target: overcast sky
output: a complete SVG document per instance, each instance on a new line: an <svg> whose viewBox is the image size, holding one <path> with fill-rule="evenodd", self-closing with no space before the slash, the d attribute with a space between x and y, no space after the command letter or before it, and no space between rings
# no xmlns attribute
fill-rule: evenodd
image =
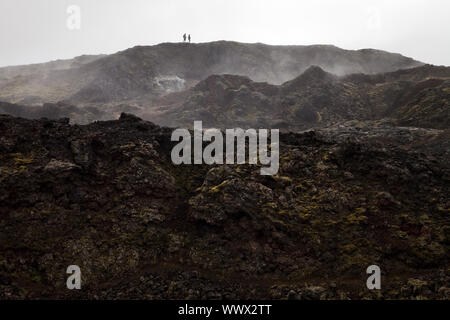
<svg viewBox="0 0 450 320"><path fill-rule="evenodd" d="M87 54L112 53L137 45L151 45L163 42L178 42L184 32L192 34L193 42L205 42L219 40L231 40L243 42L261 42L269 44L332 44L347 49L375 48L403 54L424 62L440 65L450 65L450 0L317 0L313 1L293 0L6 0L0 0L0 66L35 63ZM76 10L66 13L70 5L76 5L80 10L80 20Z"/></svg>

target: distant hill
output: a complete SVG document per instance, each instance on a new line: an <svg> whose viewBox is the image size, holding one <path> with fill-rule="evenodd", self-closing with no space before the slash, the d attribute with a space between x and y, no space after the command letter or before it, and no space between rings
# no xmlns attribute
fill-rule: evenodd
<svg viewBox="0 0 450 320"><path fill-rule="evenodd" d="M356 74L348 76L338 77L316 66L311 67L299 76L279 86L253 81L246 77L231 75L217 75L211 76L185 92L173 93L154 101L155 106L161 106L143 117L164 125L176 127L181 126L192 126L194 120L202 120L206 126L226 128L238 126L247 127L272 127L294 131L317 127L325 127L345 120L375 120L385 118L395 119L399 125L444 129L450 127L450 68L426 65L405 71L373 75Z"/></svg>
<svg viewBox="0 0 450 320"><path fill-rule="evenodd" d="M312 128L323 128L351 120L365 121L378 120L386 118L395 121L396 125L403 126L442 129L450 129L450 68L426 65L417 68L375 75L355 74L339 77L330 73L317 66L313 66L297 77L280 85L276 85L265 82L256 82L245 76L227 74L210 76L188 89L173 92L153 98L144 105L137 105L133 103L93 103L85 105L61 102L55 103L45 103L41 106L30 106L0 102L0 113L21 117L36 119L43 117L54 119L67 117L76 123L89 123L96 120L108 120L115 119L123 112L130 112L159 124L172 127L192 127L194 120L202 120L205 126L211 127L228 128L240 126L256 128L269 127L278 128L284 131L300 131Z"/></svg>
<svg viewBox="0 0 450 320"><path fill-rule="evenodd" d="M334 46L324 45L302 46L273 46L262 44L250 44L222 41L196 44L176 43L165 43L153 46L140 46L106 56L86 56L36 65L0 68L0 100L14 103L31 104L39 104L64 100L73 103L101 103L135 101L146 102L172 91L178 91L188 88L211 75L218 74L230 74L246 76L255 81L263 81L275 84L281 84L296 77L312 65L320 66L325 71L341 76L356 73L375 74L422 66L422 63L401 55L378 50L368 49L354 51L341 49Z"/></svg>
<svg viewBox="0 0 450 320"><path fill-rule="evenodd" d="M65 70L80 67L81 65L89 63L106 56L107 55L83 55L70 59L61 59L49 62L26 65L22 65L5 67L0 68L0 78L9 79L14 77L19 76L31 75L39 73L44 73L57 70Z"/></svg>

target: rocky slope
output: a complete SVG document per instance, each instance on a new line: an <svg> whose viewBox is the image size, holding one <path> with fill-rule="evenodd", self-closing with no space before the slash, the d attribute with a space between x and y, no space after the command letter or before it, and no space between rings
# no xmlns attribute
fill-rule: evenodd
<svg viewBox="0 0 450 320"><path fill-rule="evenodd" d="M176 127L191 127L194 120L202 120L206 126L225 128L240 126L257 128L272 127L288 131L297 131L312 128L321 128L351 120L368 121L386 118L395 121L397 125L415 127L445 129L450 127L450 68L426 65L417 68L373 75L356 74L340 77L327 72L314 65L297 77L278 86L264 82L254 82L250 78L236 75L213 75L198 83L192 88L163 95L144 105L133 103L94 103L87 105L74 105L66 102L46 103L41 106L28 106L0 102L0 113L35 119L43 117L54 119L69 117L73 123L89 123L96 120L106 120L117 119L121 112L133 113L161 125Z"/></svg>
<svg viewBox="0 0 450 320"><path fill-rule="evenodd" d="M279 86L253 81L246 77L231 75L214 75L199 83L195 87L184 92L173 93L153 101L155 108L150 108L148 114L142 113L143 117L164 125L175 126L192 126L194 120L203 120L206 126L225 128L238 126L257 128L271 127L296 131L316 127L324 127L348 120L378 120L384 118L396 120L398 125L443 129L450 128L450 67L426 66L389 73L373 75L356 74L340 77L327 72L316 66L311 67L299 76Z"/></svg>
<svg viewBox="0 0 450 320"><path fill-rule="evenodd" d="M165 43L154 46L136 47L107 56L85 56L70 60L37 65L4 68L0 68L0 101L23 104L39 104L64 100L76 104L118 102L134 100L148 101L163 94L187 88L213 74L235 74L249 77L255 81L266 81L277 84L293 79L312 65L317 65L329 72L339 75L354 73L364 73L369 74L392 71L420 66L421 63L400 55L372 49L354 51L341 49L333 46L272 46L261 44L247 44L234 42L221 41L201 44Z"/></svg>
<svg viewBox="0 0 450 320"><path fill-rule="evenodd" d="M36 119L45 118L52 119L69 118L73 123L84 124L100 120L106 120L117 119L122 112L139 113L143 112L141 108L135 107L129 105L123 104L108 106L77 106L63 102L53 103L45 103L41 106L33 106L14 104L0 101L0 114L4 114L31 119Z"/></svg>
<svg viewBox="0 0 450 320"><path fill-rule="evenodd" d="M239 165L233 166L173 165L170 159L170 129L161 127L124 113L118 121L99 122L84 126L68 124L68 120L28 120L0 115L0 298L145 298L207 299L254 298L324 299L395 298L409 299L436 298L450 299L449 256L450 171L448 151L448 131L398 128L387 122L348 123L322 130L281 135L280 172L274 176L260 176L257 166ZM380 265L382 272L382 291L372 292L365 288L366 268L372 264ZM65 288L67 266L73 264L82 267L83 289L70 291Z"/></svg>

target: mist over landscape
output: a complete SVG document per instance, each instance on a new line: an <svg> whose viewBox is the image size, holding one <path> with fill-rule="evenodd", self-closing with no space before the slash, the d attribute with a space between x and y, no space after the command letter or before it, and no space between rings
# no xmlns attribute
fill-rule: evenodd
<svg viewBox="0 0 450 320"><path fill-rule="evenodd" d="M318 1L319 5L298 1L136 1L132 4L124 1L5 1L0 4L0 38L3 44L0 61L0 299L168 299L191 300L288 299L292 300L399 299L450 299L449 215L450 211L450 57L448 12L450 7L446 1ZM194 121L201 121L204 129L217 128L223 132L231 128L279 130L279 167L274 175L260 175L261 164L175 164L173 160L173 129L193 129ZM82 289L68 290L66 267L76 265L82 272ZM366 285L368 266L376 266L382 273L382 287L374 289Z"/></svg>

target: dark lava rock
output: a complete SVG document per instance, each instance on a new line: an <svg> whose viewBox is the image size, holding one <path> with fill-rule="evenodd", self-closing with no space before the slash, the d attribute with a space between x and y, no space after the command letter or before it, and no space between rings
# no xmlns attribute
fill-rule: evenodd
<svg viewBox="0 0 450 320"><path fill-rule="evenodd" d="M323 131L280 135L280 170L276 176L262 177L258 166L248 165L211 166L203 165L174 165L171 160L171 129L159 127L124 113L119 120L93 123L89 125L69 125L67 121L29 120L0 115L0 298L179 299L270 299L274 299L448 298L449 248L450 169L445 144L437 149L436 144L442 132L407 131L386 125L365 124L369 129L354 124ZM366 268L373 263L381 267L383 291L375 294L365 288ZM67 266L80 265L82 272L82 290L66 290Z"/></svg>

